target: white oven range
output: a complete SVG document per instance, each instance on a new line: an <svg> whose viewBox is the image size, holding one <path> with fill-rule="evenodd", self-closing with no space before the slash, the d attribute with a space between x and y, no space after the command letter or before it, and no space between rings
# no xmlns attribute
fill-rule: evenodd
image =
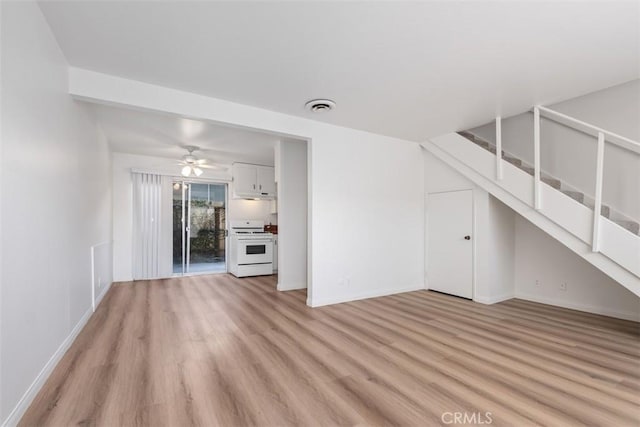
<svg viewBox="0 0 640 427"><path fill-rule="evenodd" d="M269 275L273 274L273 234L264 231L264 221L254 220L235 220L230 222L230 272L237 277L243 277L265 275Z"/></svg>

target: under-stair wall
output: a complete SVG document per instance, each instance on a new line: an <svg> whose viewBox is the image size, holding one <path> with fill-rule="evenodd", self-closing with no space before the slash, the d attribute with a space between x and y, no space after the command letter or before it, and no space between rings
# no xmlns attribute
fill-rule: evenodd
<svg viewBox="0 0 640 427"><path fill-rule="evenodd" d="M573 252L527 220L519 215L515 214L515 240L514 293L517 298L631 320L640 321L640 299ZM562 288L561 284L566 284L566 288Z"/></svg>

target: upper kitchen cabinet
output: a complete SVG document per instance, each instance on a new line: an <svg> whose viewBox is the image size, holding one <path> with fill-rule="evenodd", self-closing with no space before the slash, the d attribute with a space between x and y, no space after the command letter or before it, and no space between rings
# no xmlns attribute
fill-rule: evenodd
<svg viewBox="0 0 640 427"><path fill-rule="evenodd" d="M233 163L233 182L234 196L249 195L254 195L257 191L257 167L254 165L238 163Z"/></svg>
<svg viewBox="0 0 640 427"><path fill-rule="evenodd" d="M257 183L258 189L260 194L264 196L275 197L276 195L275 171L274 167L262 166L257 166Z"/></svg>
<svg viewBox="0 0 640 427"><path fill-rule="evenodd" d="M273 167L249 164L241 163L233 163L233 179L234 197L239 198L258 198L271 199L276 196L275 171Z"/></svg>

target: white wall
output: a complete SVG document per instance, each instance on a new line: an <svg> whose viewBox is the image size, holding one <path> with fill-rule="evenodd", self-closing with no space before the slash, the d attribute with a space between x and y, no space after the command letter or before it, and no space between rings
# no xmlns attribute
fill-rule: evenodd
<svg viewBox="0 0 640 427"><path fill-rule="evenodd" d="M604 129L609 130L636 141L640 141L640 104L640 78L623 84L614 86L579 97L567 100L553 105L552 108L562 113L573 116Z"/></svg>
<svg viewBox="0 0 640 427"><path fill-rule="evenodd" d="M233 194L233 182L229 184L230 193L228 213L229 220L241 220L245 219L250 220L263 220L267 224L278 224L278 215L271 215L271 201L267 200L257 200L235 199L230 196Z"/></svg>
<svg viewBox="0 0 640 427"><path fill-rule="evenodd" d="M541 127L541 164L544 171L560 179L571 187L593 197L595 184L596 142L595 138L544 118ZM550 108L634 140L640 142L640 79L626 83L553 105ZM605 160L603 190L603 203L607 204L627 217L640 221L640 193L638 184L640 180L640 156L608 143L605 150ZM503 149L533 165L533 114L527 113L503 119ZM495 123L473 129L474 132L495 142Z"/></svg>
<svg viewBox="0 0 640 427"><path fill-rule="evenodd" d="M330 133L314 137L311 143L312 217L312 305L319 305L424 288L423 236L424 224L423 171L420 147L416 144L345 129L335 129Z"/></svg>
<svg viewBox="0 0 640 427"><path fill-rule="evenodd" d="M132 183L131 168L149 172L170 175L179 175L179 167L174 159L138 155L122 153L113 153L113 245L113 277L116 282L132 280L132 242L133 222ZM229 195L228 219L257 219L269 222L276 223L277 217L270 215L270 202L239 199L232 199ZM229 171L219 171L206 169L200 179L228 182L232 179ZM231 182L229 188L231 196L233 190Z"/></svg>
<svg viewBox="0 0 640 427"><path fill-rule="evenodd" d="M515 223L516 213L506 205L502 203L493 196L488 195L488 210L489 214L488 223L488 232L489 236L487 248L487 255L486 259L489 266L489 296L494 301L507 299L513 296L514 292L515 256L515 242L516 236Z"/></svg>
<svg viewBox="0 0 640 427"><path fill-rule="evenodd" d="M596 313L640 321L640 299L564 246L520 216L516 215L515 271L516 297ZM561 291L559 287L562 282L567 282L567 291Z"/></svg>
<svg viewBox="0 0 640 427"><path fill-rule="evenodd" d="M165 112L260 130L309 141L310 235L308 251L310 259L308 266L311 270L308 292L309 304L318 305L422 288L424 284L424 251L423 247L424 213L424 185L421 149L418 144L398 139L332 125L172 89L79 69L70 69L70 94L80 98Z"/></svg>
<svg viewBox="0 0 640 427"><path fill-rule="evenodd" d="M278 290L302 289L307 287L307 206L308 202L307 173L307 143L303 141L280 141L276 150L276 177L278 189L278 215L280 222L278 230Z"/></svg>
<svg viewBox="0 0 640 427"><path fill-rule="evenodd" d="M87 320L91 307L91 247L111 240L110 156L107 144L85 109L68 95L67 64L37 5L29 2L2 2L1 40L2 70L2 155L0 173L2 209L1 214L2 228L1 316L0 420L15 424L52 367L48 362L60 357L73 336L75 327ZM6 420L16 407L11 419Z"/></svg>
<svg viewBox="0 0 640 427"><path fill-rule="evenodd" d="M493 303L513 297L514 293L514 212L482 189L478 187L451 168L440 161L427 151L423 151L425 174L425 193L432 193L450 191L473 190L474 227L473 236L474 265L473 269L474 293L474 300L483 303ZM430 272L426 271L427 279Z"/></svg>
<svg viewBox="0 0 640 427"><path fill-rule="evenodd" d="M112 241L97 244L92 247L93 265L92 277L93 283L93 308L95 309L105 295L109 288L109 286L113 281L113 248Z"/></svg>

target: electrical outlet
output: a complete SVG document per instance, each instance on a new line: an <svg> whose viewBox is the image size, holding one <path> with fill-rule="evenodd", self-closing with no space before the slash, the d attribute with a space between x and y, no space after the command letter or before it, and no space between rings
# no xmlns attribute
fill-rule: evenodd
<svg viewBox="0 0 640 427"><path fill-rule="evenodd" d="M568 291L567 290L567 282L562 282L560 285L560 290L564 292Z"/></svg>
<svg viewBox="0 0 640 427"><path fill-rule="evenodd" d="M539 288L540 287L540 283L538 279L536 279L535 282L535 287Z"/></svg>

